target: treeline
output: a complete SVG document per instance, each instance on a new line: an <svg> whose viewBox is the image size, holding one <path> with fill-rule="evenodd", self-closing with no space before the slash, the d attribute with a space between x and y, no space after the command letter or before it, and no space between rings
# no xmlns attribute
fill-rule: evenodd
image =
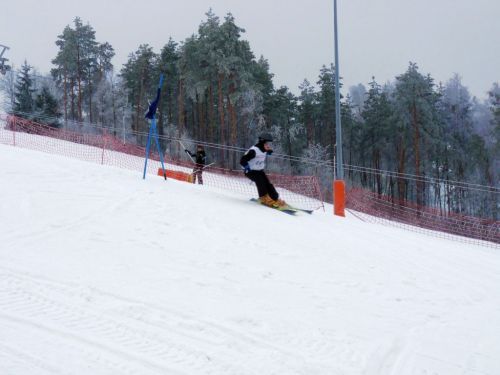
<svg viewBox="0 0 500 375"><path fill-rule="evenodd" d="M443 213L458 213L480 215L497 219L498 215L499 175L500 89L495 83L485 104L471 98L467 89L460 83L460 78L457 74L445 84L436 85L430 76L422 76L416 64L410 63L408 71L396 77L395 83L382 87L372 80L365 95L355 95L362 99L355 105L348 101L350 109L346 110L349 126L345 126L346 134L344 142L348 164L365 167L362 171L350 170L350 178L378 193L392 197L397 200L414 202L418 206L431 206L440 208ZM387 174L379 170L396 172Z"/></svg>
<svg viewBox="0 0 500 375"><path fill-rule="evenodd" d="M332 162L335 152L335 80L333 65L326 65L321 68L314 84L305 79L296 94L287 87L274 87L272 73L266 58L254 55L248 42L242 38L244 31L229 13L221 20L210 10L194 35L179 43L170 38L157 54L149 44L141 44L117 73L111 63L114 52L111 44L96 42L94 29L76 17L73 27L67 26L57 40L58 51L51 74L54 85L51 92L59 105L56 111L47 111L47 116L59 116L61 126L71 121L101 123L119 136L122 132L139 134L148 132L148 123L143 119L149 101L154 97L160 73L166 77L158 114L158 127L160 134L193 139L204 142L243 147L251 145L260 131L271 132L275 138L275 148L278 153L294 156L295 160L279 166L287 173L323 173L325 168L316 168L297 161L297 157ZM457 74L447 82L436 84L430 75L422 75L416 63L410 63L407 70L390 83L381 86L374 78L366 87L360 84L349 89L341 101L344 161L346 165L346 179L352 186L362 186L398 201L410 201L418 205L440 207L443 211L482 215L497 218L498 195L453 185L454 181L467 181L474 184L499 188L500 152L500 89L497 82L493 84L486 101L481 102L471 96ZM29 105L24 105L31 89L29 85L29 67L26 63L18 77L13 108L19 112L30 112ZM237 157L232 153L221 151L216 160L222 167L237 168ZM329 170L324 179L327 187L332 177ZM136 136L134 140L144 143L144 137Z"/></svg>

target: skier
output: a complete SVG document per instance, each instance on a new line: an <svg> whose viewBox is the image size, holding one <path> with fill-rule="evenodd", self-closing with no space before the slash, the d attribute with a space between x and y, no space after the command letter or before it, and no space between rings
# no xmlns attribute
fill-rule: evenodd
<svg viewBox="0 0 500 375"><path fill-rule="evenodd" d="M192 174L193 176L193 184L196 183L196 178L198 178L198 182L199 184L203 184L203 180L202 173L205 165L206 155L204 149L202 145L197 145L197 149L196 153L191 153L189 150L185 149L185 152L195 159L194 161L195 163Z"/></svg>
<svg viewBox="0 0 500 375"><path fill-rule="evenodd" d="M279 199L279 195L274 186L272 185L264 171L266 159L267 155L271 155L273 151L270 144L273 140L270 134L265 133L258 137L258 143L251 147L241 158L240 163L244 170L245 176L254 182L257 187L260 203L273 208L278 208L286 206L286 204L283 200Z"/></svg>

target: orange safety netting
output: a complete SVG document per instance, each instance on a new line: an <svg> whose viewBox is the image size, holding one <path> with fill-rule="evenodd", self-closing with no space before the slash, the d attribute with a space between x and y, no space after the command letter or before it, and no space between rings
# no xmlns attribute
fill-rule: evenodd
<svg viewBox="0 0 500 375"><path fill-rule="evenodd" d="M143 172L145 157L145 148L125 142L104 130L101 134L87 134L55 128L11 115L5 116L0 115L0 121L4 123L0 128L0 143L71 157L86 161L139 171ZM317 209L323 207L323 201L317 178L313 176L296 176L273 174L269 174L270 179L277 189L281 198L296 207L306 209ZM215 165L209 165L203 171L202 176L204 185L220 188L240 193L248 197L253 197L257 195L255 184L245 177L241 171L234 171L219 167ZM186 162L173 158L169 155L165 155L166 170L183 172L189 175L193 175L193 163ZM147 173L157 175L161 165L159 155L152 146L147 167Z"/></svg>
<svg viewBox="0 0 500 375"><path fill-rule="evenodd" d="M81 160L133 170L142 173L144 166L145 148L118 138L103 129L91 128L91 133L63 130L40 124L14 116L0 114L0 143L76 158ZM352 214L363 220L399 226L405 229L448 238L462 242L468 242L497 247L500 242L500 222L452 213L428 207L417 207L408 201L396 202L391 197L376 194L366 189L352 187L346 191L346 206ZM323 207L323 199L317 176L301 176L277 174L269 174L270 179L276 187L282 199L297 207L307 209L317 209ZM203 184L238 193L248 198L257 196L256 186L243 175L241 171L221 167L214 164L207 166L203 172ZM193 163L181 159L167 153L164 158L169 177L189 182L193 181ZM159 155L152 151L148 163L147 173L157 175L161 167Z"/></svg>
<svg viewBox="0 0 500 375"><path fill-rule="evenodd" d="M372 222L390 222L394 225L399 226L403 226L414 231L435 231L440 237L463 236L462 242L469 242L488 241L498 244L500 243L500 222L489 219L484 219L462 215L454 213L444 212L434 208L424 207L418 207L408 202L400 202L388 196L380 195L364 189L356 188L349 191L346 204L348 208L356 211L364 220Z"/></svg>

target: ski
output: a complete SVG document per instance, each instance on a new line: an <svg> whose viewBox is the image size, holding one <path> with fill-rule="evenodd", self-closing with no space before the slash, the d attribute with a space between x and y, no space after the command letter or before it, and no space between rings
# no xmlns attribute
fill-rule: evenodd
<svg viewBox="0 0 500 375"><path fill-rule="evenodd" d="M314 210L310 210L298 208L288 205L288 208L290 208L297 211L303 212L308 214L312 214Z"/></svg>
<svg viewBox="0 0 500 375"><path fill-rule="evenodd" d="M314 211L315 210L311 210L299 208L292 206L287 203L283 208L293 211L298 212L298 211L303 212L308 214L312 214ZM252 198L251 200L256 202L259 203L260 203L258 199Z"/></svg>
<svg viewBox="0 0 500 375"><path fill-rule="evenodd" d="M284 208L283 206L284 209L296 212L298 212L298 211L306 213L310 215L315 211L313 210L311 210L299 208L287 204ZM260 203L258 199L252 198L251 200L256 202L259 203ZM280 210L279 208L276 209Z"/></svg>
<svg viewBox="0 0 500 375"><path fill-rule="evenodd" d="M285 213L294 216L299 211L295 209L288 206L280 207L272 207L261 204L259 200L255 198L253 198L249 200L265 207L266 207Z"/></svg>

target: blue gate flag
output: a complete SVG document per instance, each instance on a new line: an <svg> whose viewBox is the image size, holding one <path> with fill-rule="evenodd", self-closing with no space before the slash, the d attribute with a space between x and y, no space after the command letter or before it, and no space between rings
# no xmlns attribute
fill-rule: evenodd
<svg viewBox="0 0 500 375"><path fill-rule="evenodd" d="M159 87L157 90L157 94L155 99L149 106L148 110L145 115L145 118L152 120L154 117L156 113L159 100L160 100L161 89Z"/></svg>

